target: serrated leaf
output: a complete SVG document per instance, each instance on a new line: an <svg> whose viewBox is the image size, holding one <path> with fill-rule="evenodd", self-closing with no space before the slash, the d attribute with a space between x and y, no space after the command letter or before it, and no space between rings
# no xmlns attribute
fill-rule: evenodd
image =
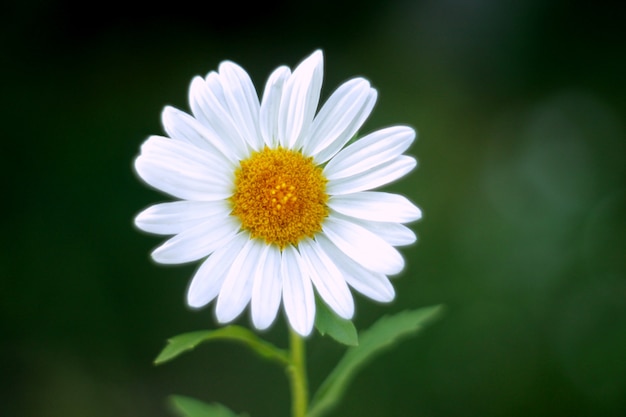
<svg viewBox="0 0 626 417"><path fill-rule="evenodd" d="M351 320L347 320L339 317L322 301L316 297L316 313L315 326L321 335L328 335L340 343L350 346L354 346L358 345L358 335L355 327Z"/></svg>
<svg viewBox="0 0 626 417"><path fill-rule="evenodd" d="M234 341L242 343L250 348L259 355L264 358L286 365L290 363L287 353L268 342L261 339L255 334L247 329L236 325L232 325L214 330L191 332L175 336L168 340L168 343L155 360L154 363L158 365L173 359L183 353L193 349L199 344L204 342L221 340L230 341Z"/></svg>
<svg viewBox="0 0 626 417"><path fill-rule="evenodd" d="M196 399L189 397L173 395L168 398L171 408L177 416L182 417L245 417L248 415L242 414L237 414L226 407L218 403L208 404Z"/></svg>
<svg viewBox="0 0 626 417"><path fill-rule="evenodd" d="M382 317L367 330L362 333L359 338L360 344L356 347L349 348L336 367L322 384L315 395L310 405L308 417L320 417L326 414L338 403L341 396L356 373L360 369L377 354L390 347L404 337L415 334L427 324L440 317L443 311L443 306L433 306L413 311L407 311L391 316Z"/></svg>

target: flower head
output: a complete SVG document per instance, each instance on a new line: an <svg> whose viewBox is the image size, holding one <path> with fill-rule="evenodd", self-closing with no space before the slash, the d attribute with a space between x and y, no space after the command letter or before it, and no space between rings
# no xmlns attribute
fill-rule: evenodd
<svg viewBox="0 0 626 417"><path fill-rule="evenodd" d="M192 115L168 106L163 110L162 119L168 137L152 136L145 141L135 162L136 172L147 184L172 196L178 200L150 206L136 217L135 224L146 232L173 236L152 252L153 260L166 265L202 260L188 288L187 301L191 307L199 308L216 299L216 317L221 324L235 320L250 303L253 325L264 330L274 321L282 300L290 326L301 335L308 335L312 330L315 314L314 290L339 317L350 319L354 312L354 302L349 287L376 301L390 302L395 294L388 277L403 270L404 260L395 247L414 243L414 232L402 224L421 218L421 211L403 196L371 190L402 177L415 167L416 159L402 154L416 137L411 127L395 126L375 131L346 146L369 115L376 101L377 93L364 78L356 78L343 83L317 112L323 73L323 54L317 50L293 70L281 65L269 76L261 101L247 73L235 63L227 61L221 63L217 72L192 79L189 98Z"/></svg>

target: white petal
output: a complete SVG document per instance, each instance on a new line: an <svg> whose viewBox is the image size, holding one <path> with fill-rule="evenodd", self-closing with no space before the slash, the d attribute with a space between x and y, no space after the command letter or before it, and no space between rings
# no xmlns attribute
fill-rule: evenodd
<svg viewBox="0 0 626 417"><path fill-rule="evenodd" d="M263 267L265 250L267 245L260 239L250 239L243 248L235 260L232 264L229 272L225 279L217 299L216 312L217 320L221 323L227 323L239 316L250 300L252 294L253 280L256 275L257 269Z"/></svg>
<svg viewBox="0 0 626 417"><path fill-rule="evenodd" d="M206 85L212 94L214 98L218 101L220 106L224 109L228 109L228 103L225 96L224 89L222 85L222 79L220 78L218 73L214 71L210 71L207 75L205 79Z"/></svg>
<svg viewBox="0 0 626 417"><path fill-rule="evenodd" d="M413 244L417 240L415 233L409 228L401 224L397 223L371 221L348 217L336 214L339 217L361 226L383 239L389 244L393 246L404 246Z"/></svg>
<svg viewBox="0 0 626 417"><path fill-rule="evenodd" d="M357 134L357 131L362 125L370 114L376 102L377 96L377 91L374 89L370 89L367 99L353 123L347 131L336 141L316 155L315 158L318 163L326 162L335 156L345 145L348 142Z"/></svg>
<svg viewBox="0 0 626 417"><path fill-rule="evenodd" d="M329 181L326 190L329 195L334 195L354 193L375 188L389 183L405 175L413 169L414 169L417 163L414 158L404 155L400 155L394 159L379 165L366 172L357 174L353 176Z"/></svg>
<svg viewBox="0 0 626 417"><path fill-rule="evenodd" d="M248 154L248 148L246 142L237 129L229 110L224 104L219 96L214 92L217 87L209 88L209 84L217 85L220 82L216 73L210 73L206 81L200 77L195 77L192 82L190 90L190 104L194 117L203 123L205 126L213 129L218 137L222 138L228 147L232 148L236 157L241 159Z"/></svg>
<svg viewBox="0 0 626 417"><path fill-rule="evenodd" d="M206 166L199 165L190 161L173 157L167 157L160 155L141 154L135 161L134 167L138 175L149 185L176 198L192 200L211 201L228 198L232 193L232 181L225 180L224 175L218 175Z"/></svg>
<svg viewBox="0 0 626 417"><path fill-rule="evenodd" d="M231 239L237 232L240 226L238 222L232 216L228 215L223 218L216 217L192 228L186 230L169 239L151 253L153 260L163 264L177 264L195 261L208 255L220 247L227 241Z"/></svg>
<svg viewBox="0 0 626 417"><path fill-rule="evenodd" d="M234 176L232 168L227 161L185 142L157 136L151 136L141 145L141 153L135 162L136 171L149 185L182 199L205 200L213 200L230 196Z"/></svg>
<svg viewBox="0 0 626 417"><path fill-rule="evenodd" d="M218 154L203 150L187 142L172 139L160 136L152 135L141 146L141 155L168 160L174 159L182 161L186 165L196 165L202 167L209 168L217 174L224 176L228 176L232 170L231 165L222 157Z"/></svg>
<svg viewBox="0 0 626 417"><path fill-rule="evenodd" d="M282 285L281 264L281 255L280 251L277 247L266 245L266 253L265 261L262 267L258 269L254 278L254 282L252 291L251 306L252 320L255 327L261 330L268 328L272 323L276 317L280 305Z"/></svg>
<svg viewBox="0 0 626 417"><path fill-rule="evenodd" d="M274 149L278 144L278 114L283 87L285 82L291 74L290 69L285 66L281 66L274 71L270 76L266 84L260 108L259 122L261 134L266 145Z"/></svg>
<svg viewBox="0 0 626 417"><path fill-rule="evenodd" d="M299 334L303 336L308 336L313 328L315 313L315 305L313 289L309 277L304 274L305 267L299 254L295 248L291 245L283 248L281 263L281 272L283 283L283 303L287 317L292 328Z"/></svg>
<svg viewBox="0 0 626 417"><path fill-rule="evenodd" d="M325 177L330 180L347 177L366 172L376 166L394 159L408 148L415 138L415 131L411 128L403 126L395 126L376 131L356 141L339 152L333 159L329 161L324 170Z"/></svg>
<svg viewBox="0 0 626 417"><path fill-rule="evenodd" d="M303 148L305 153L313 156L318 164L324 163L339 151L354 135L364 122L371 112L376 101L377 94L376 90L372 89L367 81L363 79L355 79L345 83L329 98L315 118L308 139Z"/></svg>
<svg viewBox="0 0 626 417"><path fill-rule="evenodd" d="M320 296L329 307L339 316L346 319L351 319L354 313L354 302L352 296L341 272L316 241L309 239L305 239L298 244L298 248L305 263L311 279Z"/></svg>
<svg viewBox="0 0 626 417"><path fill-rule="evenodd" d="M233 163L237 161L231 147L219 136L215 132L212 128L204 125L190 115L171 106L166 106L162 113L162 120L166 133L173 139L184 141L206 151L227 159Z"/></svg>
<svg viewBox="0 0 626 417"><path fill-rule="evenodd" d="M214 217L223 218L227 216L231 210L228 203L223 200L213 201L188 201L187 200L157 204L150 207L139 213L135 219L135 225L142 230L151 233L168 235L169 234L178 234L185 230L195 226Z"/></svg>
<svg viewBox="0 0 626 417"><path fill-rule="evenodd" d="M395 223L373 222L364 223L364 227L380 237L392 246L405 246L410 245L416 242L417 238L414 232L409 228L401 224Z"/></svg>
<svg viewBox="0 0 626 417"><path fill-rule="evenodd" d="M219 74L227 103L235 126L239 131L241 135L253 149L260 150L263 146L263 141L259 129L259 123L258 119L260 106L258 97L253 84L249 76L241 67L234 63L226 60L219 65Z"/></svg>
<svg viewBox="0 0 626 417"><path fill-rule="evenodd" d="M375 301L383 303L388 303L394 300L395 296L395 291L388 277L381 273L377 273L361 268L356 264L355 270L350 273L346 273L346 280L350 286L363 295Z"/></svg>
<svg viewBox="0 0 626 417"><path fill-rule="evenodd" d="M316 238L319 244L323 247L325 251L333 260L337 266L342 272L348 284L357 291L373 300L381 302L389 302L393 300L395 296L395 292L393 287L386 275L368 270L364 268L348 257L341 251L324 235L320 234Z"/></svg>
<svg viewBox="0 0 626 417"><path fill-rule="evenodd" d="M240 233L215 251L203 262L193 278L187 292L187 302L190 307L199 308L210 302L217 296L228 273L235 259L239 254L244 245L249 239L246 233Z"/></svg>
<svg viewBox="0 0 626 417"><path fill-rule="evenodd" d="M318 50L300 64L286 82L282 94L278 116L278 131L280 143L283 147L292 149L300 137L306 135L317 109L323 77L323 53Z"/></svg>
<svg viewBox="0 0 626 417"><path fill-rule="evenodd" d="M303 145L303 149L304 153L311 155L320 151L337 138L346 128L352 122L363 102L365 102L370 89L370 85L368 81L362 78L356 78L348 81L339 86L331 95L324 104L314 119L306 141Z"/></svg>
<svg viewBox="0 0 626 417"><path fill-rule="evenodd" d="M366 220L403 223L414 221L421 218L421 211L405 197L400 195L382 192L357 192L359 193L331 196L328 202L328 206L332 209L342 214Z"/></svg>
<svg viewBox="0 0 626 417"><path fill-rule="evenodd" d="M404 261L399 252L380 237L360 226L351 222L331 216L325 220L323 227L323 231L332 242L342 251L348 256L365 268L370 270L388 275L400 273L404 266Z"/></svg>

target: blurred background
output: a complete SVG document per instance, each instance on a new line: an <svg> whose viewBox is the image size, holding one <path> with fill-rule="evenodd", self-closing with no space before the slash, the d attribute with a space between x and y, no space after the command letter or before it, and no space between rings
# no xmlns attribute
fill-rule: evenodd
<svg viewBox="0 0 626 417"><path fill-rule="evenodd" d="M364 75L379 92L378 104L361 132L396 124L411 124L420 134L409 153L419 158L418 170L386 189L404 193L424 210L424 219L414 225L420 241L405 250L407 269L394 280L398 298L388 306L357 297L356 327L363 330L384 314L442 303L448 306L446 318L373 361L353 382L334 416L410 416L626 416L626 81L626 41L622 9L583 1L435 0L411 1L220 2L133 5L121 0L101 2L35 0L3 4L0 20L1 76L3 235L0 253L0 417L172 417L165 398L175 393L223 403L238 412L276 417L289 415L288 387L282 371L237 345L214 343L157 368L151 363L171 335L214 327L213 306L195 313L184 305L185 290L196 265L165 267L153 264L148 253L163 240L136 231L131 220L142 208L168 198L142 185L130 168L142 141L152 134L163 134L159 113L166 104L188 111L187 90L193 76L206 74L227 58L245 67L260 92L271 70L283 63L292 67L318 47L325 51L324 99L347 78ZM341 346L316 335L308 343L310 382L315 389L345 351ZM281 318L263 337L286 347L285 320ZM238 323L250 326L247 314Z"/></svg>

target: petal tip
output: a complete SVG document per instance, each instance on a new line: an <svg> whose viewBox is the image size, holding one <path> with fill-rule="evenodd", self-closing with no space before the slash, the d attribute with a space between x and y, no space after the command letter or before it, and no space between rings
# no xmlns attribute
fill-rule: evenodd
<svg viewBox="0 0 626 417"><path fill-rule="evenodd" d="M199 309L207 305L210 301L205 300L199 297L198 295L191 292L188 292L186 299L186 302L189 307L193 309Z"/></svg>

